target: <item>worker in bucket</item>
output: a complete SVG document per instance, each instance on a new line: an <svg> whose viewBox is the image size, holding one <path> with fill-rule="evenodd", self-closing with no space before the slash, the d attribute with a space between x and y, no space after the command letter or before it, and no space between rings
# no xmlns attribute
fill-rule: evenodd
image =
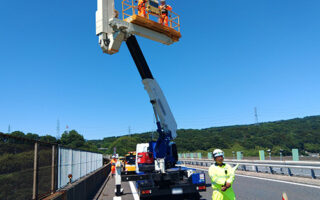
<svg viewBox="0 0 320 200"><path fill-rule="evenodd" d="M113 177L116 173L116 166L117 160L115 155L112 156L111 165L111 171Z"/></svg>
<svg viewBox="0 0 320 200"><path fill-rule="evenodd" d="M138 15L142 17L146 17L146 4L147 0L139 0L138 3Z"/></svg>
<svg viewBox="0 0 320 200"><path fill-rule="evenodd" d="M213 152L213 156L215 161L215 164L211 165L209 169L209 175L211 179L212 187L213 189L212 200L234 200L236 199L235 194L233 190L232 185L234 181L235 175L235 171L237 167L233 168L228 164L224 164L224 153L223 151L219 149L215 149Z"/></svg>
<svg viewBox="0 0 320 200"><path fill-rule="evenodd" d="M161 0L161 3L159 7L160 10L159 23L164 25L167 26L168 26L169 18L168 19L169 13L169 11L172 11L172 7L169 5L167 5L165 0Z"/></svg>

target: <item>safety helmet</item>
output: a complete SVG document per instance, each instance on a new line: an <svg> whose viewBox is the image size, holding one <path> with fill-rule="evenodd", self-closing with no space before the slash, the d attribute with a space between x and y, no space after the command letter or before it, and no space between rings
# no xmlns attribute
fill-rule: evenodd
<svg viewBox="0 0 320 200"><path fill-rule="evenodd" d="M113 158L115 158L114 154L112 157Z"/></svg>
<svg viewBox="0 0 320 200"><path fill-rule="evenodd" d="M219 149L215 149L213 152L213 157L215 158L219 156L223 156L224 158L224 152L223 151Z"/></svg>

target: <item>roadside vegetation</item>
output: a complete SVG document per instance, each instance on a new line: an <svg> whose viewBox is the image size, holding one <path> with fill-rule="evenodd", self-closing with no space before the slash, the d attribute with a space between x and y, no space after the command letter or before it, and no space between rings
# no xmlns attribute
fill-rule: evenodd
<svg viewBox="0 0 320 200"><path fill-rule="evenodd" d="M320 116L313 116L311 117L299 118L279 121L248 125L242 125L221 127L217 127L202 129L180 129L177 131L178 137L174 140L177 144L179 153L196 152L200 152L204 153L209 152L216 148L220 148L224 150L228 156L232 156L232 151L243 151L246 156L258 156L258 150L264 150L271 149L274 155L279 155L279 150L284 149L283 155L291 155L291 149L298 148L300 152L305 152L320 153ZM57 143L67 147L97 152L111 154L115 146L118 153L123 155L129 151L134 151L137 143L144 143L150 141L152 133L156 139L158 134L149 132L117 137L107 137L100 140L85 140L84 137L75 130L71 130L62 134L61 138L57 140L56 138L49 135L41 136L31 133L24 134L23 132L15 131L10 135L53 143Z"/></svg>
<svg viewBox="0 0 320 200"><path fill-rule="evenodd" d="M217 127L202 129L181 129L177 131L178 137L174 140L176 141L179 153L196 152L201 152L205 154L219 147L225 151L227 156L232 157L232 151L243 151L245 156L258 156L258 150L264 150L271 149L273 155L279 155L280 148L284 150L283 155L287 156L291 155L291 150L294 148L298 148L303 155L305 151L315 153L320 153L320 116L311 116L313 117L298 118L294 119L271 122L249 125ZM99 140L90 141L99 148L108 148L107 153L111 154L114 147L117 147L117 152L124 154L129 151L134 151L136 143L148 142L151 138L151 133L134 134L129 136L115 137L110 137Z"/></svg>

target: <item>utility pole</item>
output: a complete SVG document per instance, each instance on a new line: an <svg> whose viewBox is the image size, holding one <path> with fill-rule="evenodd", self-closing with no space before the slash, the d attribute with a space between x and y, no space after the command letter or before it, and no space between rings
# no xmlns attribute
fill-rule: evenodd
<svg viewBox="0 0 320 200"><path fill-rule="evenodd" d="M11 134L11 127L9 123L8 130L8 134Z"/></svg>
<svg viewBox="0 0 320 200"><path fill-rule="evenodd" d="M259 125L258 117L257 108L256 106L254 109L255 123L257 125Z"/></svg>
<svg viewBox="0 0 320 200"><path fill-rule="evenodd" d="M132 127L128 126L128 133L130 136L131 138L131 128Z"/></svg>

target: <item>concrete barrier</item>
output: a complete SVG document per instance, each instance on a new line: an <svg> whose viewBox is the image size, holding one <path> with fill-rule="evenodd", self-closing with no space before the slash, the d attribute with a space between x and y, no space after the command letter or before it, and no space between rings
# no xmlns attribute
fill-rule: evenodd
<svg viewBox="0 0 320 200"><path fill-rule="evenodd" d="M110 173L111 169L111 164L109 163L77 181L73 183L68 185L45 199L46 200L82 200L93 199L103 183Z"/></svg>

